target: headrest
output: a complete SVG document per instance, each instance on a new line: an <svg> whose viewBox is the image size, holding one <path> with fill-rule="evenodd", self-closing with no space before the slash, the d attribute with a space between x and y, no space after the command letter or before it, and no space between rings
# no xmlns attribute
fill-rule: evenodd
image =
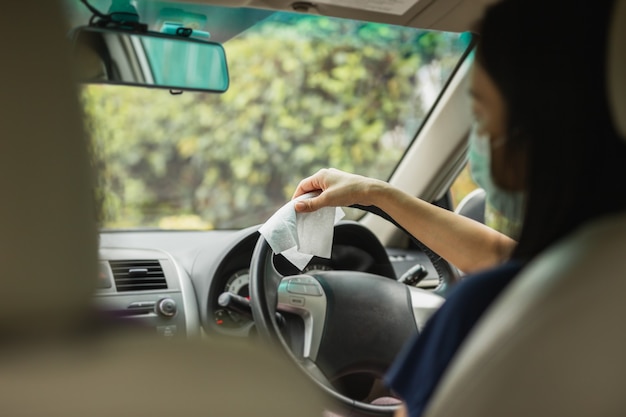
<svg viewBox="0 0 626 417"><path fill-rule="evenodd" d="M616 0L613 13L613 19L610 31L608 63L609 79L608 78L609 100L615 125L619 133L626 139L626 0Z"/></svg>
<svg viewBox="0 0 626 417"><path fill-rule="evenodd" d="M0 209L0 255L2 295L3 301L0 305L0 328L12 335L27 333L29 337L43 333L53 334L74 325L69 322L86 316L80 313L89 306L97 274L97 234L92 195L90 167L75 83L71 75L68 46L60 1L38 2L36 14L27 2L16 2L10 12L0 15L0 46L7 59L0 68L0 78L5 81L0 99L2 150L0 154L0 188L3 194ZM23 22L14 16L29 16L29 24L37 30L24 30Z"/></svg>

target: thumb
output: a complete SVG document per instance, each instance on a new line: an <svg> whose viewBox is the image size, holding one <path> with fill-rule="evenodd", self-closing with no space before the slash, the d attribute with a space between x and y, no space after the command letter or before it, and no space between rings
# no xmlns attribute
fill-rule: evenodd
<svg viewBox="0 0 626 417"><path fill-rule="evenodd" d="M296 212L312 212L320 208L318 202L318 198L313 198L309 199L304 199L297 201L294 203L294 207Z"/></svg>

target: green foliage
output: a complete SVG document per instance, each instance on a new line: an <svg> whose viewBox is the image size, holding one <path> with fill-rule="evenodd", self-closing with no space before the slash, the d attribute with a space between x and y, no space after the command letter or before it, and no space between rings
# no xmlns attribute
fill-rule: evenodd
<svg viewBox="0 0 626 417"><path fill-rule="evenodd" d="M328 166L386 179L394 168L424 116L415 73L419 67L436 61L442 66L441 85L455 64L463 47L457 35L427 33L405 28L324 18L276 14L261 25L228 42L226 47L231 77L231 89L223 95L190 93L174 96L165 91L113 86L91 86L83 90L88 127L95 142L95 162L101 174L100 194L104 202L104 227L160 226L176 224L171 216L185 216L184 224L199 224L203 227L238 228L264 221L290 197L299 180ZM383 140L388 135L396 140Z"/></svg>

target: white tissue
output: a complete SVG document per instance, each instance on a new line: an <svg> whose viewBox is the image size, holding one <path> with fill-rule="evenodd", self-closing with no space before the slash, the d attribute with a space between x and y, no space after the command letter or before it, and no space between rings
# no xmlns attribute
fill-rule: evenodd
<svg viewBox="0 0 626 417"><path fill-rule="evenodd" d="M296 213L294 205L296 201L315 197L319 193L308 193L288 202L264 223L259 230L274 252L282 255L302 271L314 256L326 258L331 257L335 223L342 219L345 215L342 209L338 207L326 207L310 213Z"/></svg>

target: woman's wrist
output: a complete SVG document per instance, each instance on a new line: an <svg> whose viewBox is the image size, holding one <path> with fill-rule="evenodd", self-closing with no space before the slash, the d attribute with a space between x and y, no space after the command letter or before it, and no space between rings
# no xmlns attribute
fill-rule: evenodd
<svg viewBox="0 0 626 417"><path fill-rule="evenodd" d="M388 198L391 191L393 187L386 182L379 180L375 179L371 179L366 185L364 199L367 205L372 205L380 207Z"/></svg>

